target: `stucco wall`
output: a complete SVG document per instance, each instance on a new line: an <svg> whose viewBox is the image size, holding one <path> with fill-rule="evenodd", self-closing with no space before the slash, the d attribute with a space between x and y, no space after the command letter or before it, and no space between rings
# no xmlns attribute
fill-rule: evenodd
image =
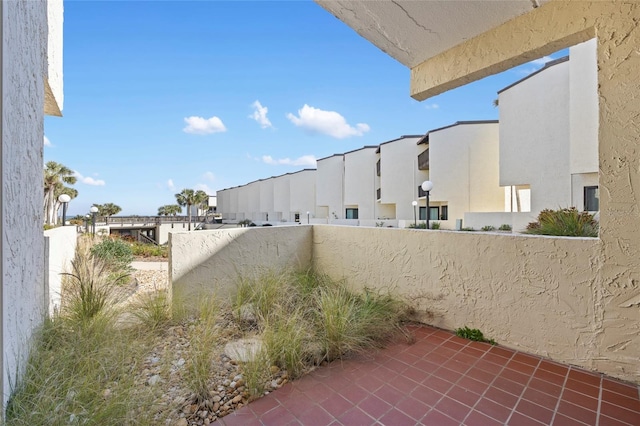
<svg viewBox="0 0 640 426"><path fill-rule="evenodd" d="M0 221L2 264L1 276L2 292L2 402L6 402L10 389L10 383L16 380L18 370L24 368L28 354L28 342L34 329L41 324L44 316L44 238L42 229L43 159L44 78L47 73L47 2L11 1L2 3L2 65L1 69L2 97L2 113Z"/></svg>
<svg viewBox="0 0 640 426"><path fill-rule="evenodd" d="M359 219L364 220L373 220L377 219L376 210L376 188L375 184L377 156L375 147L370 148L364 148L344 154L344 166L345 170L344 183L344 205L356 205L358 209Z"/></svg>
<svg viewBox="0 0 640 426"><path fill-rule="evenodd" d="M290 211L292 216L290 220L294 220L294 214L299 212L302 223L306 223L306 211L310 212L311 217L315 216L316 196L316 170L305 170L291 174L290 181Z"/></svg>
<svg viewBox="0 0 640 426"><path fill-rule="evenodd" d="M336 155L318 160L317 164L316 183L316 206L326 207L327 219L335 219L334 215L340 219L344 218L345 213L343 200L344 186L344 178L345 168L343 155ZM317 213L320 214L320 208Z"/></svg>
<svg viewBox="0 0 640 426"><path fill-rule="evenodd" d="M239 276L252 276L268 270L280 270L284 268L309 268L311 261L312 226L299 225L262 228L244 228L194 232L188 233L171 233L169 239L170 252L169 271L174 297L190 300L195 307L198 295L202 292L217 292L223 296L233 289Z"/></svg>
<svg viewBox="0 0 640 426"><path fill-rule="evenodd" d="M44 255L45 261L45 297L49 315L53 315L60 307L62 277L61 273L66 272L71 272L71 262L75 254L77 243L77 231L75 226L64 226L45 231L45 251Z"/></svg>
<svg viewBox="0 0 640 426"><path fill-rule="evenodd" d="M388 288L401 292L423 312L423 321L448 329L464 326L481 329L486 335L507 346L589 368L596 367L594 359L600 358L595 336L599 333L617 333L614 329L605 329L594 294L597 286L597 279L593 272L598 266L599 241L594 239L555 238L399 229L321 226L314 226L313 262L317 269L337 279L345 278L354 287ZM550 243L557 249L550 256L544 250ZM618 370L610 365L605 371L615 374ZM633 373L624 377L638 379Z"/></svg>

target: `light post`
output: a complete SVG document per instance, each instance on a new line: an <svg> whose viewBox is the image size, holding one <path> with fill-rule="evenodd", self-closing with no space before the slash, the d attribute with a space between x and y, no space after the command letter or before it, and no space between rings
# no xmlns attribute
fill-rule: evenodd
<svg viewBox="0 0 640 426"><path fill-rule="evenodd" d="M90 207L90 211L92 215L92 237L95 237L96 216L98 210L99 209L95 206Z"/></svg>
<svg viewBox="0 0 640 426"><path fill-rule="evenodd" d="M426 210L425 214L426 213L425 217L426 221L426 229L429 229L429 193L433 188L433 184L432 182L427 180L422 183L421 188L425 192Z"/></svg>
<svg viewBox="0 0 640 426"><path fill-rule="evenodd" d="M58 197L58 201L63 205L62 226L66 226L66 216L67 208L68 204L71 199L71 197L67 194L62 194Z"/></svg>
<svg viewBox="0 0 640 426"><path fill-rule="evenodd" d="M85 217L85 232L88 233L89 231L89 226L90 216L88 213Z"/></svg>
<svg viewBox="0 0 640 426"><path fill-rule="evenodd" d="M414 214L414 227L417 228L417 219L416 208L418 204L418 202L414 200L415 201L412 201L413 210Z"/></svg>
<svg viewBox="0 0 640 426"><path fill-rule="evenodd" d="M310 224L310 212L308 211L306 212L307 216L307 223Z"/></svg>

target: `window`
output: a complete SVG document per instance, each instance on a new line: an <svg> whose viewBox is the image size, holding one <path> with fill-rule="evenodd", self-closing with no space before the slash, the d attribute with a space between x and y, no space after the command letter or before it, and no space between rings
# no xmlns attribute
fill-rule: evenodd
<svg viewBox="0 0 640 426"><path fill-rule="evenodd" d="M584 188L584 211L599 211L599 186L588 186Z"/></svg>
<svg viewBox="0 0 640 426"><path fill-rule="evenodd" d="M440 220L448 220L448 206L444 205L446 206L441 206L440 216Z"/></svg>
<svg viewBox="0 0 640 426"><path fill-rule="evenodd" d="M381 198L381 188L378 188L376 191L376 196L377 198L375 199L380 200Z"/></svg>
<svg viewBox="0 0 640 426"><path fill-rule="evenodd" d="M445 219L441 219L440 214L440 207L436 206L430 206L429 208L430 212L429 216L429 220L447 220ZM419 215L419 219L424 221L426 216L425 217L426 207L420 207Z"/></svg>
<svg viewBox="0 0 640 426"><path fill-rule="evenodd" d="M300 222L300 215L299 213L295 213L295 214L294 218L295 222Z"/></svg>
<svg viewBox="0 0 640 426"><path fill-rule="evenodd" d="M347 208L346 211L346 219L358 219L358 208Z"/></svg>

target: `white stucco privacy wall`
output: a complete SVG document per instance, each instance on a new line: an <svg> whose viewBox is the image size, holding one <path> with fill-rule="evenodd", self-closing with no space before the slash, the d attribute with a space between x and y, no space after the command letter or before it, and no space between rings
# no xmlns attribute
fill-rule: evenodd
<svg viewBox="0 0 640 426"><path fill-rule="evenodd" d="M11 389L19 378L28 356L30 340L34 330L42 324L45 312L43 212L42 207L43 181L43 126L44 112L53 113L51 103L45 104L46 86L61 86L53 81L48 85L44 79L48 75L47 46L49 33L62 34L62 2L29 1L21 0L0 3L2 39L0 77L1 104L0 197L0 251L2 259L0 274L2 294L2 330L0 354L2 403L6 403Z"/></svg>
<svg viewBox="0 0 640 426"><path fill-rule="evenodd" d="M60 306L62 283L62 273L66 273L71 272L71 262L74 257L77 244L77 231L75 226L62 226L44 232L45 238L45 250L44 254L45 264L45 302L48 310L48 314L52 315L59 310Z"/></svg>
<svg viewBox="0 0 640 426"><path fill-rule="evenodd" d="M254 276L271 270L278 271L286 268L305 269L311 266L312 225L242 228L184 233L180 232L170 234L169 243L170 250L169 273L174 298L189 300L192 306L197 306L194 302L202 292L209 293L216 292L221 295L227 294L232 291L239 277Z"/></svg>

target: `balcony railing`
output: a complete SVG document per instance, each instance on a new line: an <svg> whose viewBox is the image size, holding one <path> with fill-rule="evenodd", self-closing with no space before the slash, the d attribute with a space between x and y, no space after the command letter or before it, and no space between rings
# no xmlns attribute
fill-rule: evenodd
<svg viewBox="0 0 640 426"><path fill-rule="evenodd" d="M418 169L421 170L429 170L429 148L422 153L418 155Z"/></svg>

